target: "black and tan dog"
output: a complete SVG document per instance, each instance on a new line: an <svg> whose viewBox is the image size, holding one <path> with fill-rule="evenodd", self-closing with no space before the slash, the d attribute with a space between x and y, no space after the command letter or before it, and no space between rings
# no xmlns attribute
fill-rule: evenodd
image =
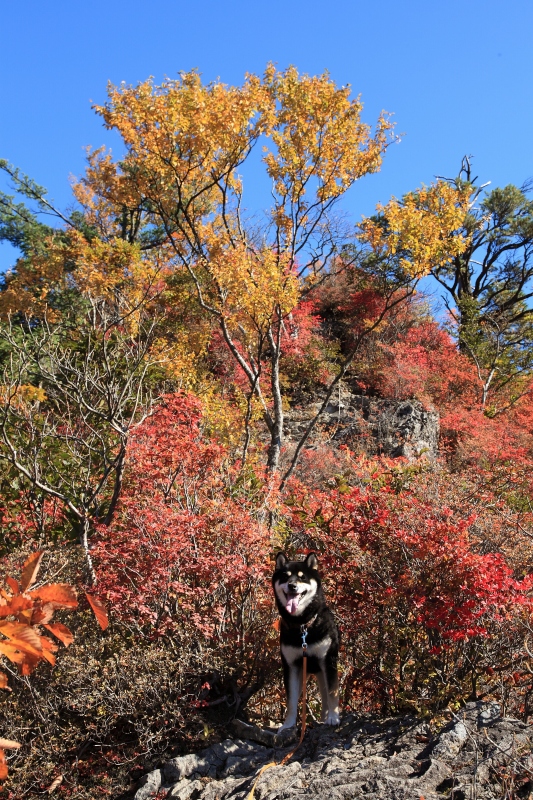
<svg viewBox="0 0 533 800"><path fill-rule="evenodd" d="M338 629L333 614L326 604L317 568L318 564L316 555L311 552L304 561L288 561L284 553L279 553L276 559L276 567L272 580L275 597L280 616L280 644L287 701L287 713L280 732L296 725L298 703L302 690L302 669L303 663L302 636L307 642L307 672L316 674L322 701L322 722L331 725L339 725L339 701L337 664L339 641Z"/></svg>

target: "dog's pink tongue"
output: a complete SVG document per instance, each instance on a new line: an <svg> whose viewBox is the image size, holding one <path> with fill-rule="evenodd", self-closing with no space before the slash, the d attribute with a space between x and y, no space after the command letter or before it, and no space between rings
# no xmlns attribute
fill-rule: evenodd
<svg viewBox="0 0 533 800"><path fill-rule="evenodd" d="M291 596L287 598L286 610L291 614L295 613L298 607L299 601L299 595L294 595L296 596Z"/></svg>

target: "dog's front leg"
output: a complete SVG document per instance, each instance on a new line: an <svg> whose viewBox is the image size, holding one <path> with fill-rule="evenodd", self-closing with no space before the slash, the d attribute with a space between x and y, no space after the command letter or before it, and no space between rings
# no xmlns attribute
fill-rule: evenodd
<svg viewBox="0 0 533 800"><path fill-rule="evenodd" d="M325 672L325 664L322 662L316 676L321 698L321 722L325 723L328 717L329 703L329 699L327 683Z"/></svg>
<svg viewBox="0 0 533 800"><path fill-rule="evenodd" d="M327 717L322 719L327 724L335 726L339 725L340 719L339 710L339 686L337 662L336 657L328 656L325 661L325 678L327 693Z"/></svg>
<svg viewBox="0 0 533 800"><path fill-rule="evenodd" d="M289 665L283 658L284 681L287 698L287 711L284 723L278 730L278 733L293 727L296 725L297 719L298 704L302 689L302 668L293 664Z"/></svg>

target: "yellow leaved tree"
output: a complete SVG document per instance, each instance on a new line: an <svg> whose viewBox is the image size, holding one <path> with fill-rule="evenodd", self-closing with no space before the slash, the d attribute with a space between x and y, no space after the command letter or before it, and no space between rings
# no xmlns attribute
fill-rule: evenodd
<svg viewBox="0 0 533 800"><path fill-rule="evenodd" d="M332 211L338 200L358 178L380 169L383 153L390 142L392 125L385 113L379 117L374 131L361 120L362 103L350 97L350 87L337 87L327 74L314 77L299 74L293 66L281 73L270 65L262 77L248 75L242 87L230 87L218 82L204 85L196 72L185 73L156 87L151 80L134 87L110 86L108 104L96 108L108 127L120 133L127 151L119 165L100 155L77 188L78 198L99 198L94 207L115 203L115 218L127 226L143 217L146 238L164 250L170 270L187 272L200 308L211 318L247 381L248 412L254 402L260 406L270 435L267 467L274 472L278 467L283 434L283 403L279 372L283 323L311 286L322 279L338 258L344 235ZM259 224L246 217L243 205L243 180L239 170L258 143L263 145L263 163L272 185L273 205Z"/></svg>
<svg viewBox="0 0 533 800"><path fill-rule="evenodd" d="M179 385L194 386L201 360L215 331L238 372L244 431L243 460L246 456L250 420L261 413L269 433L267 466L272 473L278 470L283 437L284 403L280 364L287 339L287 322L310 293L331 274L361 258L353 244L354 235L335 210L340 199L361 176L379 171L386 148L394 139L389 115L382 113L373 129L362 120L362 102L352 97L350 87L337 87L327 73L318 76L300 75L293 66L281 72L269 64L263 76L248 75L242 86L232 87L218 81L205 85L195 70L156 86L151 79L136 86L109 86L107 104L95 107L107 126L121 136L125 155L117 162L103 148L89 153L87 172L73 187L81 209L60 236L49 236L44 247L17 269L0 298L0 311L23 310L30 314L48 307L51 281L75 288L86 297L104 301L108 317L134 338L147 316L159 322L150 342L158 362ZM292 471L301 450L336 387L346 373L361 342L406 295L397 292L399 272L403 288L456 254L462 240L454 235L467 199L444 181L378 208L379 220L364 220L358 238L377 264L395 263L379 287L385 299L376 318L365 319L351 349L338 358L323 403L298 443L285 478ZM261 147L263 168L271 186L271 205L260 217L249 214L245 206L243 170ZM21 291L38 274L38 290Z"/></svg>
<svg viewBox="0 0 533 800"><path fill-rule="evenodd" d="M443 266L465 250L468 245L469 236L463 229L465 218L470 208L472 191L468 185L454 186L443 180L439 180L434 184L406 194L400 201L393 197L387 205L377 205L378 218L365 218L360 226L360 240L369 244L376 254L381 257L396 256L402 269L414 276L420 277L426 275L433 269Z"/></svg>

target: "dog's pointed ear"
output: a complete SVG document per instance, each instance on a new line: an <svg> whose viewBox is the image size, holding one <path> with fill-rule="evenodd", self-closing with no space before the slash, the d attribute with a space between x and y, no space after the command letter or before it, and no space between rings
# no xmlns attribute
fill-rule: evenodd
<svg viewBox="0 0 533 800"><path fill-rule="evenodd" d="M287 559L284 553L282 552L281 552L277 554L276 561L276 570L281 569L287 563Z"/></svg>
<svg viewBox="0 0 533 800"><path fill-rule="evenodd" d="M309 553L305 561L305 565L310 568L314 570L318 569L318 561L317 557L315 553Z"/></svg>

